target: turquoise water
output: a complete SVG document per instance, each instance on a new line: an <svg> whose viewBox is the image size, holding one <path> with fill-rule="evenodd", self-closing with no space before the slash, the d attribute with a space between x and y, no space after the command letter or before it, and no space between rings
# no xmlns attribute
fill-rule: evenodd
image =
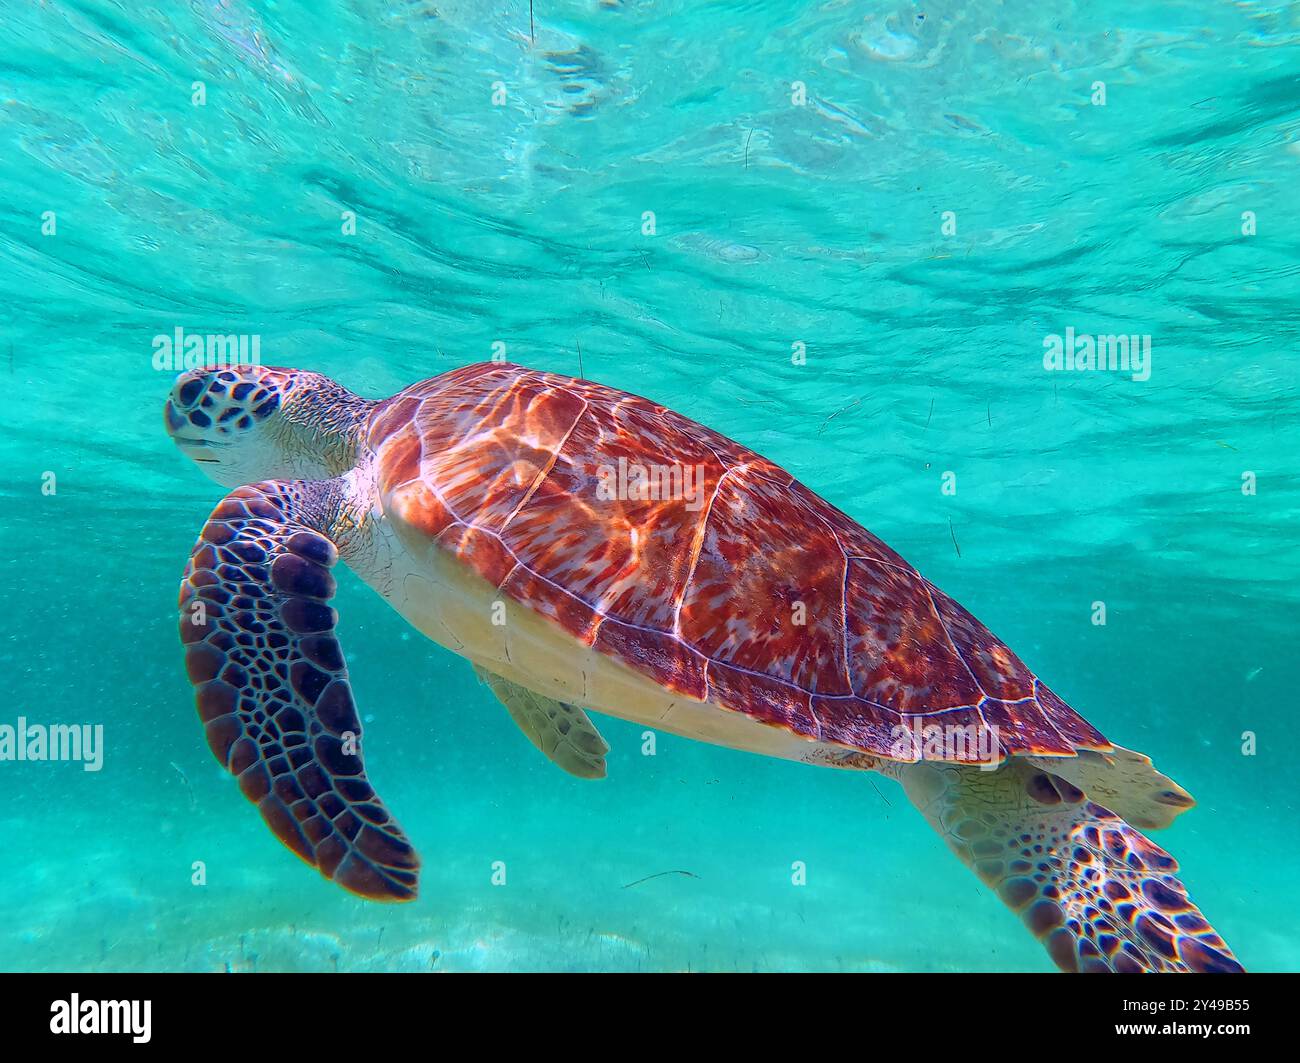
<svg viewBox="0 0 1300 1063"><path fill-rule="evenodd" d="M391 908L348 897L281 848L212 757L197 723L176 637L175 589L196 532L221 494L166 439L159 413L173 376L153 368L153 337L174 331L258 335L263 362L316 369L371 397L493 354L650 396L759 450L872 529L983 620L1108 737L1150 754L1201 803L1156 839L1180 859L1192 896L1250 969L1300 969L1292 895L1296 873L1297 518L1300 109L1300 7L1272 3L938 4L537 2L519 3L79 3L0 3L0 399L3 717L104 726L103 770L66 763L0 763L8 799L0 810L0 969L91 970L1050 970L1046 954L931 832L891 781L773 761L659 734L656 757L641 755L641 728L604 718L610 777L596 784L564 776L531 748L463 661L425 642L353 576L341 577L341 633L364 718L369 773L426 861L419 901ZM1044 338L1065 332L1151 336L1150 374L1045 370Z"/></svg>

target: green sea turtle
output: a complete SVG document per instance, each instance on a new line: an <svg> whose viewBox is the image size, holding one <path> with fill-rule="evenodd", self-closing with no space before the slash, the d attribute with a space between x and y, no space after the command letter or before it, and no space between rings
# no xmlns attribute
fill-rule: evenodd
<svg viewBox="0 0 1300 1063"><path fill-rule="evenodd" d="M658 404L599 384L490 362L446 372L381 401L363 400L319 373L255 366L190 371L178 378L165 409L166 426L180 449L230 492L211 514L194 549L181 586L181 635L208 743L280 840L329 879L366 898L406 901L416 896L419 859L364 775L360 725L335 627L333 568L340 557L420 632L471 662L534 745L561 767L584 778L604 775L606 745L585 713L587 708L699 740L807 763L878 772L895 779L947 844L1018 915L1063 970L1240 970L1230 950L1189 899L1172 858L1135 829L1164 827L1194 802L1145 757L1113 744L1052 692L994 635L881 541L765 458Z"/></svg>

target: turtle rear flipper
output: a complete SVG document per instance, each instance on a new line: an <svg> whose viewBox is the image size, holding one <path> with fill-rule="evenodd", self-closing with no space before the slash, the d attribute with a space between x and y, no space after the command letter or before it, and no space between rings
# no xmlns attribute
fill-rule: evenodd
<svg viewBox="0 0 1300 1063"><path fill-rule="evenodd" d="M900 775L908 796L958 856L1021 918L1060 968L1069 971L1156 971L1241 972L1241 965L1191 900L1177 876L1178 862L1113 812L1094 802L1070 782L1014 757L993 772L972 766L921 762L903 767Z"/></svg>
<svg viewBox="0 0 1300 1063"><path fill-rule="evenodd" d="M474 669L479 678L484 681L506 708L513 719L533 745L562 769L580 778L594 779L606 777L605 755L610 747L581 708L536 693L475 664Z"/></svg>
<svg viewBox="0 0 1300 1063"><path fill-rule="evenodd" d="M334 634L337 613L328 603L336 588L330 569L339 558L336 547L320 530L342 486L338 481L266 481L232 491L213 511L193 551L180 590L180 630L198 708L210 746L279 839L299 857L348 890L371 899L399 901L416 897L419 859L366 780L360 752L361 730L342 653Z"/></svg>
<svg viewBox="0 0 1300 1063"><path fill-rule="evenodd" d="M1039 757L1026 759L1049 772L1061 776L1089 795L1096 802L1115 811L1133 825L1145 829L1161 829L1169 826L1178 815L1194 807L1195 801L1187 791L1155 768L1149 757L1115 744L1108 753L1081 749L1076 757Z"/></svg>

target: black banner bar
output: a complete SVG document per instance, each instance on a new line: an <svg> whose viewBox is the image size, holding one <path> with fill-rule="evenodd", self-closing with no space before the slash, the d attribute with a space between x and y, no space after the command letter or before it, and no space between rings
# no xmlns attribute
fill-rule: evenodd
<svg viewBox="0 0 1300 1063"><path fill-rule="evenodd" d="M555 1037L602 1051L615 1049L624 1029L630 1044L699 1049L700 1043L781 1045L807 1050L810 1037L827 1046L848 1038L923 1037L930 1047L1045 1037L1091 1046L1099 1041L1223 1045L1287 1033L1279 1018L1291 1010L1300 979L1292 975L1164 977L1155 976L975 975L444 975L322 974L204 975L139 974L0 975L0 1010L8 1036L24 1041L78 1043L91 1050L109 1041L134 1048L255 1049L259 1056L272 1049L393 1049L398 1041L428 1036L432 1042L490 1039L494 1048L517 1041L522 1047Z"/></svg>

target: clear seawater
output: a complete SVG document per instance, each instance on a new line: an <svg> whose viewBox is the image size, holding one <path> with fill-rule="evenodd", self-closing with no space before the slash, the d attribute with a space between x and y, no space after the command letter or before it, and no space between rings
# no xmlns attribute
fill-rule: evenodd
<svg viewBox="0 0 1300 1063"><path fill-rule="evenodd" d="M515 0L134 3L123 0L0 2L0 543L0 720L103 724L104 765L0 763L0 968L11 970L1050 970L1046 954L883 778L793 765L659 735L656 757L641 755L641 727L599 719L612 748L605 782L572 780L536 753L461 660L425 642L351 575L337 599L374 782L425 858L420 900L394 908L353 899L302 865L273 838L207 750L182 668L174 615L178 580L197 530L220 495L167 441L159 412L172 378L152 368L152 337L174 331L259 334L263 362L315 368L372 397L490 355L590 378L664 402L766 454L881 536L987 624L1112 739L1148 753L1201 802L1157 840L1177 856L1193 896L1248 968L1297 970L1297 700L1300 204L1300 6L1266 2L647 3L552 0ZM1066 331L1151 335L1151 375L1044 370L1044 337Z"/></svg>

